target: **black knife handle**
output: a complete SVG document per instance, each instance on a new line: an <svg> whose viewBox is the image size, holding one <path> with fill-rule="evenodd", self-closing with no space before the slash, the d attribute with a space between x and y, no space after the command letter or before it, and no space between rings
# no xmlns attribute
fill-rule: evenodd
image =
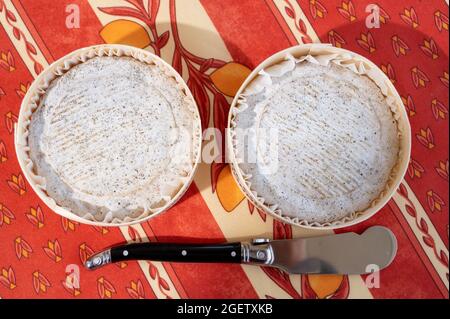
<svg viewBox="0 0 450 319"><path fill-rule="evenodd" d="M205 263L212 262L237 263L241 263L241 243L213 244L186 244L164 243L150 242L152 243L144 243L128 244L111 248L111 262L116 262L130 260L149 260L158 261L181 262L198 262Z"/></svg>

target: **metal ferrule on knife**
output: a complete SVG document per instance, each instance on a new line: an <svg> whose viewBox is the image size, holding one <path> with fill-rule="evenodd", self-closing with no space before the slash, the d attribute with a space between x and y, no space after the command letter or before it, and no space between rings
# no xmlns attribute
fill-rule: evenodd
<svg viewBox="0 0 450 319"><path fill-rule="evenodd" d="M244 263L256 264L271 265L274 260L274 253L271 245L270 244L270 240L265 238L261 238L257 239L253 239L251 243L249 242L241 242L241 262Z"/></svg>

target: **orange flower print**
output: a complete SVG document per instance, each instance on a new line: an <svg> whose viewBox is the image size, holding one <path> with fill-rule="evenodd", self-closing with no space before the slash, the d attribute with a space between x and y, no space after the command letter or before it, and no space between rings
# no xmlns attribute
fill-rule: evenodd
<svg viewBox="0 0 450 319"><path fill-rule="evenodd" d="M63 217L61 217L61 225L65 233L66 233L70 230L71 231L75 231L75 226L78 225L79 225L79 223L71 220L67 218Z"/></svg>
<svg viewBox="0 0 450 319"><path fill-rule="evenodd" d="M439 57L438 53L438 49L436 44L434 40L431 38L429 39L424 39L423 44L419 46L424 53L426 55L434 60L438 58Z"/></svg>
<svg viewBox="0 0 450 319"><path fill-rule="evenodd" d="M15 288L16 286L16 280L14 271L11 266L8 269L4 268L1 269L0 276L0 283L7 288L11 290Z"/></svg>
<svg viewBox="0 0 450 319"><path fill-rule="evenodd" d="M446 15L439 10L435 12L434 16L435 24L437 28L440 32L444 30L448 31L449 29L449 19L447 15Z"/></svg>
<svg viewBox="0 0 450 319"><path fill-rule="evenodd" d="M15 251L16 255L19 260L23 258L28 258L30 254L33 251L31 247L28 242L24 240L21 236L20 236L16 238L14 242L15 246Z"/></svg>
<svg viewBox="0 0 450 319"><path fill-rule="evenodd" d="M427 199L428 205L430 209L433 213L437 211L440 212L443 206L445 206L445 203L439 195L434 191L433 190L429 190L427 193Z"/></svg>
<svg viewBox="0 0 450 319"><path fill-rule="evenodd" d="M435 144L434 143L434 138L432 132L430 128L426 128L428 129L421 129L419 134L416 134L416 138L418 139L420 143L429 149L430 149L434 148Z"/></svg>
<svg viewBox="0 0 450 319"><path fill-rule="evenodd" d="M402 100L407 112L410 118L416 114L416 109L412 98L409 94L407 97L402 97Z"/></svg>
<svg viewBox="0 0 450 319"><path fill-rule="evenodd" d="M76 297L80 295L81 294L81 290L80 289L73 286L74 285L69 285L66 281L62 281L61 283L64 288L71 296Z"/></svg>
<svg viewBox="0 0 450 319"><path fill-rule="evenodd" d="M47 292L48 288L52 286L51 285L47 278L40 272L37 270L32 273L32 278L34 290L36 293L37 294L43 293Z"/></svg>
<svg viewBox="0 0 450 319"><path fill-rule="evenodd" d="M319 18L324 18L327 12L326 8L318 1L316 0L310 0L310 4L309 6L310 12L312 16L314 19Z"/></svg>
<svg viewBox="0 0 450 319"><path fill-rule="evenodd" d="M435 169L439 176L443 178L444 180L448 181L449 179L449 161L448 159L445 161L439 161L439 163L437 167L435 167Z"/></svg>
<svg viewBox="0 0 450 319"><path fill-rule="evenodd" d="M413 67L411 70L411 74L413 83L416 88L423 87L425 87L430 80L429 79L423 71L422 71L417 67Z"/></svg>
<svg viewBox="0 0 450 319"><path fill-rule="evenodd" d="M13 191L22 196L23 195L26 193L26 188L25 181L21 173L19 173L16 175L12 174L10 180L6 180L8 185Z"/></svg>
<svg viewBox="0 0 450 319"><path fill-rule="evenodd" d="M413 28L417 28L419 25L418 17L413 7L412 7L408 10L406 7L403 12L403 13L400 14L401 19L407 24L413 27Z"/></svg>
<svg viewBox="0 0 450 319"><path fill-rule="evenodd" d="M347 43L346 42L340 34L333 30L330 30L328 34L328 41L334 46L340 48L342 48L343 45Z"/></svg>
<svg viewBox="0 0 450 319"><path fill-rule="evenodd" d="M62 259L62 252L60 244L58 240L56 239L53 241L48 240L47 245L48 246L43 247L43 249L47 256L51 259L56 262L60 262Z"/></svg>
<svg viewBox="0 0 450 319"><path fill-rule="evenodd" d="M374 38L370 32L367 32L367 34L363 33L361 33L360 38L357 39L357 42L359 46L370 53L372 53L377 50L376 49Z"/></svg>
<svg viewBox="0 0 450 319"><path fill-rule="evenodd" d="M356 19L355 9L353 4L351 0L346 0L348 1L343 0L340 7L337 8L338 11L343 17L351 22L355 21Z"/></svg>
<svg viewBox="0 0 450 319"><path fill-rule="evenodd" d="M416 177L421 179L423 172L424 174L425 170L421 164L415 160L411 158L410 162L409 163L407 171L408 171L408 174L411 178L412 179Z"/></svg>
<svg viewBox="0 0 450 319"><path fill-rule="evenodd" d="M380 6L378 4L379 11L379 15L380 21L382 24L386 24L387 22L390 18L389 14Z"/></svg>
<svg viewBox="0 0 450 319"><path fill-rule="evenodd" d="M30 212L25 214L29 222L35 226L39 229L43 227L44 225L44 215L39 205L35 208L31 207L30 210Z"/></svg>
<svg viewBox="0 0 450 319"><path fill-rule="evenodd" d="M116 290L114 286L106 279L102 276L103 277L98 278L97 283L97 290L100 297L100 298L104 299L108 299L112 298L112 295L116 293Z"/></svg>
<svg viewBox="0 0 450 319"><path fill-rule="evenodd" d="M381 65L381 69L388 77L393 84L396 82L396 77L395 72L391 64L389 63L386 65Z"/></svg>
<svg viewBox="0 0 450 319"><path fill-rule="evenodd" d="M7 156L6 147L5 143L1 140L0 141L0 164L6 162L7 160Z"/></svg>
<svg viewBox="0 0 450 319"><path fill-rule="evenodd" d="M86 260L92 256L93 254L94 256L94 250L85 243L81 243L79 247L79 254L80 260L82 264L85 264Z"/></svg>
<svg viewBox="0 0 450 319"><path fill-rule="evenodd" d="M117 262L113 264L116 265L118 268L123 269L127 267L128 265L127 263L122 261L123 262Z"/></svg>
<svg viewBox="0 0 450 319"><path fill-rule="evenodd" d="M8 133L11 134L14 132L14 123L16 123L18 119L17 115L11 112L7 112L5 115L5 122Z"/></svg>
<svg viewBox="0 0 450 319"><path fill-rule="evenodd" d="M130 281L130 286L128 287L126 287L127 292L132 299L145 299L145 294L143 286L141 280L138 279L137 281Z"/></svg>
<svg viewBox="0 0 450 319"><path fill-rule="evenodd" d="M449 73L445 71L444 71L442 76L440 77L439 78L442 83L448 88L449 86Z"/></svg>
<svg viewBox="0 0 450 319"><path fill-rule="evenodd" d="M107 234L109 232L108 228L101 226L93 226L94 229L98 232L103 235Z"/></svg>
<svg viewBox="0 0 450 319"><path fill-rule="evenodd" d="M11 51L8 50L7 52L0 51L0 67L5 70L9 72L13 72L15 69L15 63L14 58L11 52Z"/></svg>
<svg viewBox="0 0 450 319"><path fill-rule="evenodd" d="M431 104L432 112L436 120L443 119L445 119L448 113L447 107L441 102L435 98L436 99L433 99Z"/></svg>
<svg viewBox="0 0 450 319"><path fill-rule="evenodd" d="M23 98L28 90L30 86L30 85L29 81L27 84L20 83L20 85L18 89L16 89L16 94L21 98Z"/></svg>
<svg viewBox="0 0 450 319"><path fill-rule="evenodd" d="M405 56L410 49L409 47L404 40L401 39L398 35L394 35L392 38L392 46L395 54L398 58L401 55Z"/></svg>
<svg viewBox="0 0 450 319"><path fill-rule="evenodd" d="M15 215L5 206L1 203L0 204L0 227L4 225L10 225L12 221L13 220L15 219Z"/></svg>
<svg viewBox="0 0 450 319"><path fill-rule="evenodd" d="M6 94L2 88L0 86L0 101L3 95L4 97Z"/></svg>
<svg viewBox="0 0 450 319"><path fill-rule="evenodd" d="M65 280L61 281L61 283L64 288L71 296L76 297L81 294L80 285L80 269L76 267L72 267L75 265L67 265L65 271Z"/></svg>

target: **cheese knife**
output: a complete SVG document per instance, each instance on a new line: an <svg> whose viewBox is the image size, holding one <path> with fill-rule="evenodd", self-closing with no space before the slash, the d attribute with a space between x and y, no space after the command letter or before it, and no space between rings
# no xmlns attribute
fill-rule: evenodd
<svg viewBox="0 0 450 319"><path fill-rule="evenodd" d="M259 238L246 242L242 242L219 244L195 244L151 242L126 244L109 248L90 257L85 263L85 267L92 270L113 263L130 260L148 260L170 262L219 263L239 263L275 267L292 274L364 274L380 270L388 266L394 259L397 249L397 242L393 233L387 228L379 226L372 226L360 235L352 232L315 237L280 240L272 240L265 238Z"/></svg>

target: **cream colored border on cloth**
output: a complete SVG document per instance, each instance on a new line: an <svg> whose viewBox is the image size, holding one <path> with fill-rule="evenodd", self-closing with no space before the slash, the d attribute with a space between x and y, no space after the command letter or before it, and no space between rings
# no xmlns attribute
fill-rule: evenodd
<svg viewBox="0 0 450 319"><path fill-rule="evenodd" d="M258 207L270 214L290 224L309 228L332 229L349 226L363 221L372 216L386 204L392 196L399 185L407 169L410 155L411 141L409 122L400 97L394 86L384 73L371 61L353 52L344 49L333 47L327 44L305 44L286 49L270 57L260 64L249 76L238 91L230 109L228 124L228 153L232 168L233 175L244 194ZM280 77L294 69L297 63L305 61L326 66L331 62L344 67L360 75L367 76L377 84L391 109L398 126L400 143L399 158L392 170L390 178L384 191L371 204L366 210L353 213L333 222L319 223L285 216L275 203L267 204L264 198L258 195L251 187L250 176L244 173L239 167L240 154L237 154L235 124L234 118L237 114L247 108L246 96L257 94L272 83L272 77Z"/></svg>
<svg viewBox="0 0 450 319"><path fill-rule="evenodd" d="M23 100L21 106L18 121L15 128L15 146L19 164L27 180L33 189L49 208L63 216L79 222L99 226L125 226L145 221L168 209L183 195L191 183L200 159L202 138L200 116L194 99L186 84L176 71L167 63L150 52L124 45L97 45L74 51L55 62L43 71L34 81ZM111 222L95 221L90 213L82 217L57 204L45 191L45 178L36 175L33 169L33 164L29 156L28 135L28 128L32 114L37 107L41 98L52 81L66 72L72 67L98 56L121 56L132 57L139 61L159 67L166 75L175 79L180 90L186 95L185 100L190 107L196 120L194 125L193 148L195 161L191 171L183 185L173 197L168 199L163 206L143 212L140 216L134 218L126 217L123 221L115 217Z"/></svg>

